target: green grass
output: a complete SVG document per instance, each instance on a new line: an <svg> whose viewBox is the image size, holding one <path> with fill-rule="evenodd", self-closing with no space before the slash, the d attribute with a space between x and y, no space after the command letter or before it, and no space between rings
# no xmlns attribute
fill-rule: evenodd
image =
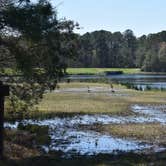
<svg viewBox="0 0 166 166"><path fill-rule="evenodd" d="M100 74L106 71L123 71L123 73L128 74L132 74L139 73L142 71L138 68L68 68L67 70L68 74Z"/></svg>
<svg viewBox="0 0 166 166"><path fill-rule="evenodd" d="M21 74L21 72L16 70L17 69L7 68L2 68L4 69L0 69L0 74L9 75L14 75Z"/></svg>

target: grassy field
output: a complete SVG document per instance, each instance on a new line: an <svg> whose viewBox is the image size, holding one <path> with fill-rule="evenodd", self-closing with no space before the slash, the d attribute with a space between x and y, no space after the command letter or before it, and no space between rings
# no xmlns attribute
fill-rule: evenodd
<svg viewBox="0 0 166 166"><path fill-rule="evenodd" d="M61 84L60 85L60 92L57 93L55 92L45 94L43 100L38 106L39 111L40 111L47 114L48 113L98 113L121 114L126 115L130 114L130 106L133 104L165 104L166 93L165 92L157 91L149 91L143 92L132 90L127 89L123 86L119 85L114 85L115 93L110 92L110 85L108 84L92 83L74 83L66 84L68 83L63 83ZM71 88L84 88L85 90L84 92L80 92L78 93L74 91L70 91L70 93L64 91L65 89L69 89ZM98 92L93 91L93 89L89 94L87 89L87 92L86 90L87 86L89 86L92 90L94 87L103 88L103 93L102 91Z"/></svg>
<svg viewBox="0 0 166 166"><path fill-rule="evenodd" d="M94 74L92 75L96 74L100 74L106 71L123 71L123 73L128 74L132 74L139 73L142 71L138 68L68 68L67 70L68 74Z"/></svg>
<svg viewBox="0 0 166 166"><path fill-rule="evenodd" d="M128 103L124 102L121 101L124 99L109 96L104 93L88 93L88 89L86 92L74 93L76 92L64 93L66 92L58 93L51 93L45 94L44 99L38 106L39 110L40 111L46 114L49 112L56 113L101 113L122 114L126 114L128 109ZM91 88L95 87L108 88L109 91L109 85L105 84L97 83L74 83L66 84L68 83L64 83L60 84L60 90L71 88L87 88L88 85Z"/></svg>

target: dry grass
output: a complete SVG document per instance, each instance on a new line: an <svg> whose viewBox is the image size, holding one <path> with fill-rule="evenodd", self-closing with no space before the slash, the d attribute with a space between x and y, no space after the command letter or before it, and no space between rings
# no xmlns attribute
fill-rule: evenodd
<svg viewBox="0 0 166 166"><path fill-rule="evenodd" d="M130 112L130 106L133 104L165 104L166 94L166 92L153 91L147 92L142 92L133 90L129 90L122 86L118 85L113 85L116 90L115 94L111 93L112 92L102 92L98 93L94 92L89 93L85 92L81 92L77 93L73 92L61 92L57 93L53 92L51 93L45 94L43 101L38 105L39 110L43 112L66 113L102 113L119 114L128 115ZM108 88L108 91L110 86L108 84L92 83L72 83L68 84L64 83L60 85L60 89L71 88L75 87L76 88L87 87L88 84L91 87L99 87Z"/></svg>
<svg viewBox="0 0 166 166"><path fill-rule="evenodd" d="M39 108L40 111L54 112L73 113L111 113L115 114L122 113L126 113L128 108L128 104L123 102L121 102L114 98L112 98L102 94L95 94L81 93L77 94L73 93L60 93L54 94L56 93L50 93L52 94L47 94L42 102L40 103Z"/></svg>
<svg viewBox="0 0 166 166"><path fill-rule="evenodd" d="M146 104L165 104L166 94L166 92L156 91L145 91L145 92L130 90L132 91L128 92L134 96L128 98L128 99L131 103Z"/></svg>
<svg viewBox="0 0 166 166"><path fill-rule="evenodd" d="M34 135L28 132L24 131L5 129L5 134L4 153L5 157L7 157L9 159L20 159L32 157L39 156L41 155L39 151L38 150L33 148L34 136Z"/></svg>
<svg viewBox="0 0 166 166"><path fill-rule="evenodd" d="M109 89L109 84L103 83L96 83L82 82L73 82L71 83L61 83L59 84L60 88L87 88L87 86L92 87L108 87Z"/></svg>
<svg viewBox="0 0 166 166"><path fill-rule="evenodd" d="M9 159L15 159L13 160L20 159L34 157L40 156L41 155L38 150L30 148L25 147L22 145L15 144L10 142L5 141L4 147L5 151L4 150L5 157L7 157Z"/></svg>
<svg viewBox="0 0 166 166"><path fill-rule="evenodd" d="M106 125L101 127L100 130L102 130L102 132L110 133L112 135L125 138L134 138L139 140L143 140L148 142L160 144L166 144L166 127L165 125L155 124L125 124L121 125Z"/></svg>

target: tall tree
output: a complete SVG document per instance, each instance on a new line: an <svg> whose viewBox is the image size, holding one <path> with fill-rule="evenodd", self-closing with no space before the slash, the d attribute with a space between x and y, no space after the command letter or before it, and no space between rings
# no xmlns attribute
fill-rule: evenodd
<svg viewBox="0 0 166 166"><path fill-rule="evenodd" d="M166 42L165 42L161 43L161 44L158 55L159 61L158 67L159 66L160 67L159 71L164 72L166 72Z"/></svg>
<svg viewBox="0 0 166 166"><path fill-rule="evenodd" d="M124 49L126 49L125 52L126 50L125 58L126 64L125 62L125 67L135 67L135 63L134 65L136 58L136 52L135 54L137 46L137 41L135 36L134 35L133 31L131 30L126 30L123 35L124 35L125 47Z"/></svg>
<svg viewBox="0 0 166 166"><path fill-rule="evenodd" d="M40 0L36 3L33 3L29 0L0 0L0 66L5 72L5 68L9 66L18 71L23 76L19 77L8 77L8 80L4 80L11 86L10 105L12 106L11 113L18 114L20 118L22 118L41 98L46 89L53 89L56 85L57 81L65 74L66 64L68 58L72 58L76 52L76 36L73 32L75 25L72 21L63 19L62 21L57 18L57 14L50 2L46 0Z"/></svg>

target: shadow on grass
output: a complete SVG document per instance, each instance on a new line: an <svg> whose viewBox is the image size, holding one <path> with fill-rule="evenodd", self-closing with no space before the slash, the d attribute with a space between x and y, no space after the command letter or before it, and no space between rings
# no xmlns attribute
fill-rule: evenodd
<svg viewBox="0 0 166 166"><path fill-rule="evenodd" d="M148 155L135 154L131 153L115 155L102 155L94 156L86 157L88 156L80 157L75 157L77 156L70 158L62 158L58 155L54 154L54 155L38 157L34 158L30 158L21 160L14 161L10 160L5 160L7 161L0 162L0 166L123 166L129 166L146 165L150 165L165 166L166 162L166 152L162 152L154 154Z"/></svg>

